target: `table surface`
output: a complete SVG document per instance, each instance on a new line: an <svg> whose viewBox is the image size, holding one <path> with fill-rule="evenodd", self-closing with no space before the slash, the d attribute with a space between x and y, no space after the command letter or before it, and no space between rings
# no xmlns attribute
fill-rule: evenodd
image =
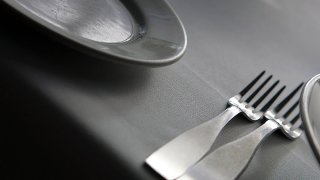
<svg viewBox="0 0 320 180"><path fill-rule="evenodd" d="M287 84L287 93L301 82L319 73L320 61L320 10L320 2L316 0L285 0L281 1L269 0L198 0L169 0L185 25L188 37L188 45L186 53L180 61L167 67L151 68L117 64L102 61L80 53L52 40L45 35L38 32L37 27L22 23L19 18L5 11L0 12L3 26L0 30L1 64L2 98L3 112L5 116L1 131L5 156L0 157L1 168L5 170L7 179L18 179L28 177L39 179L73 178L82 179L106 179L110 177L138 179L162 179L143 163L145 158L168 141L185 131L216 116L225 109L227 99L235 94L260 72L265 70L281 80L281 84ZM249 166L239 179L319 179L320 171L319 165L305 137L292 141L286 139L282 134L277 132L267 139L257 152ZM237 116L223 131L214 148L239 137L258 127L261 123L251 123L241 116Z"/></svg>

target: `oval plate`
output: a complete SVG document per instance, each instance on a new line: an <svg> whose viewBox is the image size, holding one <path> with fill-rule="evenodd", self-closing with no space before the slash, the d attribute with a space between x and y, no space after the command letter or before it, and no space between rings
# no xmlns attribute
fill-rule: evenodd
<svg viewBox="0 0 320 180"><path fill-rule="evenodd" d="M137 0L133 1L127 0L96 0L92 1L82 0L3 0L10 6L43 27L57 34L59 38L73 47L80 50L105 60L112 60L118 62L122 62L154 66L168 65L178 60L183 54L186 48L187 43L185 30L180 20L169 4L163 0Z"/></svg>
<svg viewBox="0 0 320 180"><path fill-rule="evenodd" d="M319 109L320 103L320 73L312 78L306 83L301 94L300 103L301 119L303 120L305 132L313 150L313 151L317 158L320 164L320 113Z"/></svg>

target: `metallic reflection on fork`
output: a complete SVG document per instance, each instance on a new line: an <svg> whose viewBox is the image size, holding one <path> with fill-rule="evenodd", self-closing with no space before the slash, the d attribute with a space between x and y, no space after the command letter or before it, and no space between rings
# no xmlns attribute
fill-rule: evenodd
<svg viewBox="0 0 320 180"><path fill-rule="evenodd" d="M263 112L268 109L281 93L285 89L285 85L269 99L266 98L278 84L279 80L271 84L270 85L271 75L261 82L259 81L265 73L265 71L263 71L246 87L237 95L229 99L228 104L232 105L219 115L212 119L183 133L153 153L146 159L146 163L166 179L174 179L180 176L189 168L201 159L210 149L214 141L225 125L235 116L241 112L249 119L253 121L256 121L263 118Z"/></svg>
<svg viewBox="0 0 320 180"><path fill-rule="evenodd" d="M301 84L274 108L266 111L264 115L267 120L263 125L247 135L225 145L220 147L205 157L198 163L177 180L200 180L204 179L217 180L229 180L237 178L244 170L250 161L262 141L276 130L281 129L284 134L290 139L296 139L301 135L302 131L299 127L302 125L297 106L299 105L299 99L290 107L285 108L286 104L290 101L303 85Z"/></svg>

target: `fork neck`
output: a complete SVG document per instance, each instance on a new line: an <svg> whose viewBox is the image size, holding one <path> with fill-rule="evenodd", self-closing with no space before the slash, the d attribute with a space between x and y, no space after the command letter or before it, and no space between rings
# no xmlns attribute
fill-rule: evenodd
<svg viewBox="0 0 320 180"><path fill-rule="evenodd" d="M246 102L242 102L240 101L241 97L240 95L237 95L229 99L228 104L229 104L236 107L242 111L251 121L256 121L262 119L263 115L263 113L259 111L257 113L255 109L255 108L251 106L247 103Z"/></svg>
<svg viewBox="0 0 320 180"><path fill-rule="evenodd" d="M285 119L282 117L277 117L276 113L273 110L269 110L265 112L264 115L266 119L271 120L277 123L280 127L282 131L286 136L288 138L292 140L298 138L301 134L302 132L303 131L299 129L291 130L292 124L290 123L285 123Z"/></svg>

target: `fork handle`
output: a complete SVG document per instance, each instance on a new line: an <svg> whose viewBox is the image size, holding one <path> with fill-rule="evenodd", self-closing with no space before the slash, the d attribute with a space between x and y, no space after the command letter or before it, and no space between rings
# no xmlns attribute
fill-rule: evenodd
<svg viewBox="0 0 320 180"><path fill-rule="evenodd" d="M163 146L152 154L146 159L146 163L150 166L166 179L175 179L183 174L187 169L191 167L203 157L210 149L213 143L220 132L227 123L235 116L240 113L240 109L232 105L223 112L214 118L183 133Z"/></svg>
<svg viewBox="0 0 320 180"><path fill-rule="evenodd" d="M193 167L186 172L187 173L176 180L180 180L210 179L214 180L229 180L237 178L244 170L247 166L259 146L263 140L267 137L273 132L280 127L279 124L272 120L268 120L268 121L258 128L252 132L247 135L242 137L219 148L209 154Z"/></svg>

